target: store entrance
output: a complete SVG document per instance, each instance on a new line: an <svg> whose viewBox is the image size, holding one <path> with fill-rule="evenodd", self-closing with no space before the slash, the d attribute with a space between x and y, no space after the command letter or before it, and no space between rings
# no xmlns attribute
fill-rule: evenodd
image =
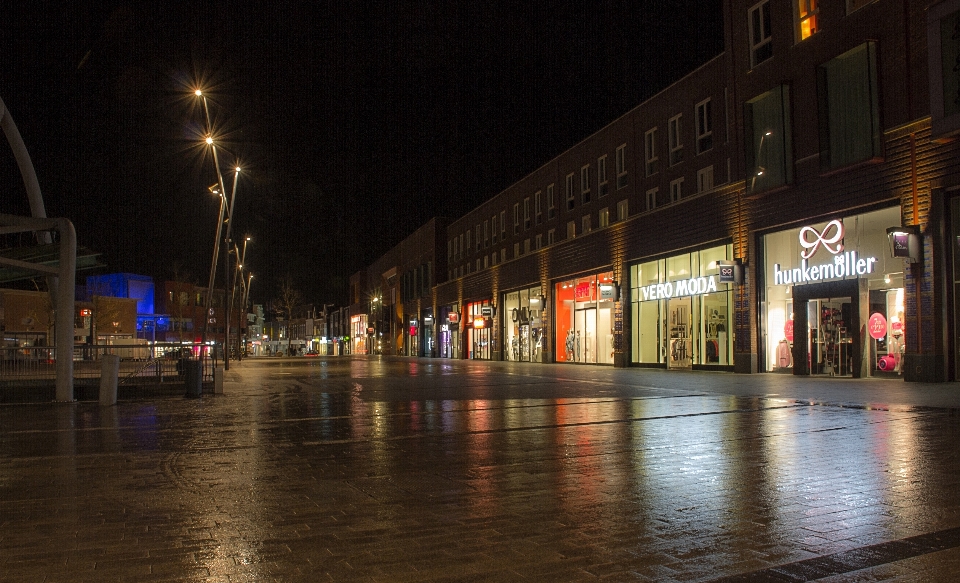
<svg viewBox="0 0 960 583"><path fill-rule="evenodd" d="M861 295L860 287L865 284L865 280L847 280L794 287L794 375L819 375L860 378L868 376L867 363L863 353L867 344L860 328L868 319L860 310L868 310L866 288Z"/></svg>
<svg viewBox="0 0 960 583"><path fill-rule="evenodd" d="M693 331L691 319L691 298L680 298L668 300L668 319L664 321L667 328L665 335L669 340L668 344L667 369L692 369L693 355L693 347L692 343Z"/></svg>

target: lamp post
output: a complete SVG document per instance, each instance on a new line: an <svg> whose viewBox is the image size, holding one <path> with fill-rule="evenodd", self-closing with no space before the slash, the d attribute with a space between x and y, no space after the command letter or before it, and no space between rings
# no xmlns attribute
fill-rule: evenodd
<svg viewBox="0 0 960 583"><path fill-rule="evenodd" d="M236 165L233 184L226 221L226 231L224 237L224 245L223 249L224 257L224 294L225 314L224 341L223 345L224 353L224 369L229 371L229 351L230 313L232 306L227 304L227 293L226 286L230 284L229 252L230 238L233 222L232 218L234 207L238 178L241 168Z"/></svg>
<svg viewBox="0 0 960 583"><path fill-rule="evenodd" d="M234 306L236 293L238 275L242 286L242 269L245 262L245 257L247 246L252 237L246 236L244 241L243 252L239 252L238 248L234 244L234 253L237 255L238 259L237 269L234 271L234 275L231 287L231 292L228 312L232 312ZM238 342L240 338L240 323L238 320ZM240 357L241 352L238 345L238 359Z"/></svg>

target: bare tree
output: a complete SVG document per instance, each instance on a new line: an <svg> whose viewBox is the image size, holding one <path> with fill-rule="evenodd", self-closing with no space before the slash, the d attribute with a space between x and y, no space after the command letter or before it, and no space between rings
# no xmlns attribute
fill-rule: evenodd
<svg viewBox="0 0 960 583"><path fill-rule="evenodd" d="M289 356L290 348L290 325L292 322L294 311L301 302L302 298L301 293L294 287L293 278L288 274L280 280L279 296L275 301L275 305L278 312L288 320L288 328L287 335L288 343L286 352Z"/></svg>

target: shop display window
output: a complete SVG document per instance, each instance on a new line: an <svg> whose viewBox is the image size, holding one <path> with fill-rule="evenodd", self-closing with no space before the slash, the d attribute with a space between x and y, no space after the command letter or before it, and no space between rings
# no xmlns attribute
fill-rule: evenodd
<svg viewBox="0 0 960 583"><path fill-rule="evenodd" d="M543 325L542 320L543 300L540 286L504 294L501 304L503 310L502 315L504 327L503 334L505 352L504 356L505 360L523 362L542 362L543 336Z"/></svg>
<svg viewBox="0 0 960 583"><path fill-rule="evenodd" d="M731 261L732 246L725 245L631 266L632 338L632 362L636 364L682 369L698 366L728 366L732 364L732 284L720 281L720 266Z"/></svg>
<svg viewBox="0 0 960 583"><path fill-rule="evenodd" d="M602 364L612 364L614 351L613 332L613 317L616 294L612 271L604 273L566 280L555 284L555 342L557 362Z"/></svg>

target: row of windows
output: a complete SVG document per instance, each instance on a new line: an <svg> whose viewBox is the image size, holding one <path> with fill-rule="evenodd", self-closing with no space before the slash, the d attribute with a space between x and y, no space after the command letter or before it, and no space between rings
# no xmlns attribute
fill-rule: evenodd
<svg viewBox="0 0 960 583"><path fill-rule="evenodd" d="M707 98L696 105L695 110L696 154L699 155L713 149L712 99ZM669 166L673 166L683 161L684 157L684 144L682 138L682 114L678 114L668 120L668 158ZM658 136L658 127L654 127L645 132L644 143L644 151L645 159L644 170L647 177L654 175L659 171Z"/></svg>
<svg viewBox="0 0 960 583"><path fill-rule="evenodd" d="M748 20L751 68L771 58L773 54L770 4L769 0L764 0L748 8ZM819 23L819 0L792 0L795 25L794 29L795 41L799 42L812 36L820 30ZM849 14L876 0L846 0L846 14Z"/></svg>

